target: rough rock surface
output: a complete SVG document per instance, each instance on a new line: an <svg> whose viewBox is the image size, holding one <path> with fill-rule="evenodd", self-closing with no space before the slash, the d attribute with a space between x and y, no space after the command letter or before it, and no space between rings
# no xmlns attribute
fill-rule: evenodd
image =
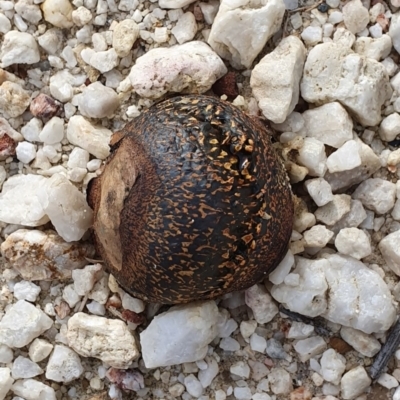
<svg viewBox="0 0 400 400"><path fill-rule="evenodd" d="M218 309L214 301L206 301L208 302L191 303L187 305L176 306L163 313L156 316L145 330L140 335L140 340L142 348L142 357L147 368L152 368L196 361L203 359L207 353L208 345L217 335L217 329Z"/></svg>
<svg viewBox="0 0 400 400"><path fill-rule="evenodd" d="M123 369L129 367L132 361L138 358L139 354L134 337L126 325L123 321L95 316L90 316L84 313L76 313L69 319L67 335L69 346L82 356L99 358L105 363L113 367Z"/></svg>
<svg viewBox="0 0 400 400"><path fill-rule="evenodd" d="M7 238L1 245L1 253L4 258L12 267L18 271L23 278L29 281L63 279L71 279L72 270L80 268L87 264L86 256L90 258L94 256L94 248L89 243L67 243L58 235L53 231L44 231L20 229L10 234Z"/></svg>
<svg viewBox="0 0 400 400"><path fill-rule="evenodd" d="M230 61L231 65L235 68L249 68L255 59L272 35L277 32L281 24L285 9L283 0L265 0L255 1L247 0L240 2L233 2L229 0L223 0L220 5L217 15L215 19L208 39L208 43L221 57Z"/></svg>
<svg viewBox="0 0 400 400"><path fill-rule="evenodd" d="M356 54L346 47L337 43L324 43L316 46L310 51L305 64L303 77L301 85L301 95L306 101L320 105L329 102L338 101L350 111L361 124L375 126L381 121L381 108L384 102L391 96L392 92L386 70L381 64L374 60ZM374 86L373 91L367 89Z"/></svg>
<svg viewBox="0 0 400 400"><path fill-rule="evenodd" d="M204 43L196 41L168 48L160 48L151 50L143 56L138 58L129 75L130 81L135 92L141 96L156 99L162 96L168 92L197 93L203 93L209 89L220 78L226 74L227 70L224 64L217 54L208 46Z"/></svg>
<svg viewBox="0 0 400 400"><path fill-rule="evenodd" d="M293 110L299 99L299 86L305 60L306 50L301 40L294 36L289 36L281 41L277 47L270 53L265 56L254 68L251 75L250 83L254 97L256 98L264 116L275 123L282 123Z"/></svg>

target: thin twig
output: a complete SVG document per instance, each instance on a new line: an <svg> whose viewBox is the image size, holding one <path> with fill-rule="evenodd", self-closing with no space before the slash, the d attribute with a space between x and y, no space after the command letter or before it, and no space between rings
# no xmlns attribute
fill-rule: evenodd
<svg viewBox="0 0 400 400"><path fill-rule="evenodd" d="M376 380L381 375L383 371L386 367L389 361L396 351L400 343L400 317L396 323L393 327L388 335L385 343L377 355L370 369L370 375L373 380Z"/></svg>
<svg viewBox="0 0 400 400"><path fill-rule="evenodd" d="M301 322L314 326L315 330L315 331L318 335L325 336L332 336L332 332L330 332L327 328L323 326L323 323L320 318L313 318L307 317L298 313L285 309L281 304L279 307L279 311L285 314L290 317L293 321Z"/></svg>

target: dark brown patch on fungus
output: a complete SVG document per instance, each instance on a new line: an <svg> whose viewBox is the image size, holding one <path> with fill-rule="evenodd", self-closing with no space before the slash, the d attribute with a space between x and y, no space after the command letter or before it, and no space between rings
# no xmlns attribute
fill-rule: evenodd
<svg viewBox="0 0 400 400"><path fill-rule="evenodd" d="M147 301L165 303L180 303L194 300L215 298L229 292L247 288L261 280L274 269L285 255L292 230L293 211L292 194L284 166L274 151L266 128L229 104L212 97L195 95L171 98L152 107L143 113L120 132L101 175L90 185L88 199L94 210L94 236L97 249L110 271L117 279L123 288L135 296Z"/></svg>

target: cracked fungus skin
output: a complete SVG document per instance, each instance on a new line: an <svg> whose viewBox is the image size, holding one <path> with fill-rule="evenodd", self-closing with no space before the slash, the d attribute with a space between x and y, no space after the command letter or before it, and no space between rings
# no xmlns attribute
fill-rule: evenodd
<svg viewBox="0 0 400 400"><path fill-rule="evenodd" d="M171 98L155 105L114 135L112 151L101 175L91 183L88 198L95 214L94 225L94 238L98 252L123 288L135 296L150 302L169 303L181 303L194 300L215 298L229 292L244 289L261 280L276 267L286 253L292 230L293 210L292 195L285 169L272 147L268 132L262 124L252 119L230 104L211 97L196 95Z"/></svg>

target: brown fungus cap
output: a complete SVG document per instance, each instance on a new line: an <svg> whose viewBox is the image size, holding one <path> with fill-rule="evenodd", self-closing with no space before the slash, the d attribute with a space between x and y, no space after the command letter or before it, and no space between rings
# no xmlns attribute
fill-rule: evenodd
<svg viewBox="0 0 400 400"><path fill-rule="evenodd" d="M135 296L148 301L164 303L180 303L194 300L215 298L229 292L244 289L261 280L274 269L285 255L292 230L293 212L292 194L284 166L273 149L267 129L228 103L212 97L193 95L170 98L151 107L118 133L110 155L101 175L90 186L88 197L95 216L93 229L97 251L104 260L108 269L117 279L123 288Z"/></svg>

